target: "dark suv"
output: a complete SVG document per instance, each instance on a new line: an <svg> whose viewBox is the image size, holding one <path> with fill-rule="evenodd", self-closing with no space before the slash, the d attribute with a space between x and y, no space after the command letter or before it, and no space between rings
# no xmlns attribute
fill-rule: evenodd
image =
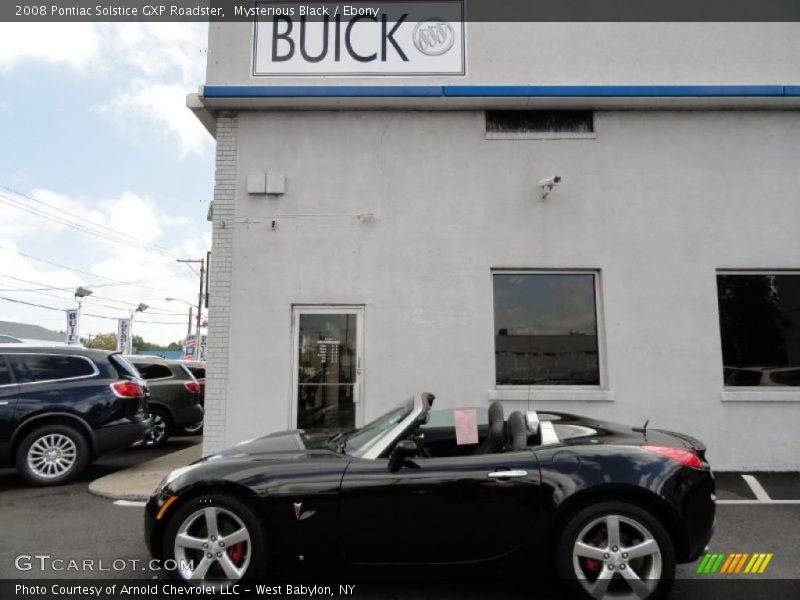
<svg viewBox="0 0 800 600"><path fill-rule="evenodd" d="M28 482L39 485L63 484L77 477L93 459L103 452L126 447L144 437L153 427L147 409L147 387L135 370L120 354L68 346L41 347L10 344L0 346L0 465L15 464L20 475Z"/></svg>
<svg viewBox="0 0 800 600"><path fill-rule="evenodd" d="M203 416L203 408L201 404L200 385L186 366L182 362L151 356L131 355L126 357L135 367L143 379L147 381L150 392L149 409L153 422L153 430L145 439L146 445L154 447L162 446L175 431L202 424Z"/></svg>

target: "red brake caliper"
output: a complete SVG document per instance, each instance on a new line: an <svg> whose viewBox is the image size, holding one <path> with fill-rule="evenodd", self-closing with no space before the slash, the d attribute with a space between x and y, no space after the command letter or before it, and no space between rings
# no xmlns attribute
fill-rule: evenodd
<svg viewBox="0 0 800 600"><path fill-rule="evenodd" d="M584 565L589 572L595 572L599 570L601 566L599 562L593 559L589 558L583 558Z"/></svg>
<svg viewBox="0 0 800 600"><path fill-rule="evenodd" d="M229 547L227 551L228 555L235 565L240 566L243 560L245 553L245 542L239 542Z"/></svg>

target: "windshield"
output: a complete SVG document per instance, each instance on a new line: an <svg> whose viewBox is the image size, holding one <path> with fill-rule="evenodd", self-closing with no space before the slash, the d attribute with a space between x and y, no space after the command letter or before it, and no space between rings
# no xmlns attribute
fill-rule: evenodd
<svg viewBox="0 0 800 600"><path fill-rule="evenodd" d="M364 426L342 437L343 449L346 454L356 457L360 457L378 440L404 419L410 415L414 408L414 398L410 398L400 405Z"/></svg>

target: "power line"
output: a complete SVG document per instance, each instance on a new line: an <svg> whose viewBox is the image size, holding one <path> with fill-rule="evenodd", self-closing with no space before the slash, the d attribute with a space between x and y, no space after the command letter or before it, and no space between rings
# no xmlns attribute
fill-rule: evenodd
<svg viewBox="0 0 800 600"><path fill-rule="evenodd" d="M126 282L107 277L57 263L7 248L0 246L0 250L4 251L46 264L99 279L109 281L119 285L125 285L137 287L144 289L154 290L162 293L170 291L162 288L158 288L151 286L147 286L132 282ZM179 296L184 292L169 292Z"/></svg>
<svg viewBox="0 0 800 600"><path fill-rule="evenodd" d="M68 309L63 309L39 304L0 296L0 300L4 300L9 302L21 304L44 309L62 312ZM151 321L142 319L138 319L135 321L139 323L186 326L186 322L168 321ZM99 318L104 319L117 320L119 317L100 315L82 312L81 314L84 316Z"/></svg>
<svg viewBox="0 0 800 600"><path fill-rule="evenodd" d="M40 289L33 288L23 289L25 288L4 289L0 289L0 292L26 292L39 293L51 290L61 291L72 295L75 289L74 286L64 287L51 286L44 283L2 274L0 274L0 278L5 278L35 285L46 286ZM87 300L100 299L133 307L139 306L138 304L117 299L98 295L93 293ZM168 310L163 307L149 306L150 309L154 309L156 312L167 315L183 316L183 313ZM93 283L92 287L103 287L103 285L94 285ZM108 307L117 310L122 310L116 307ZM48 296L53 294L44 294ZM109 285L117 285L115 284L106 284Z"/></svg>
<svg viewBox="0 0 800 600"><path fill-rule="evenodd" d="M10 206L23 210L40 217L110 241L138 249L144 250L175 259L182 257L166 248L155 244L143 242L128 234L67 211L29 195L25 194L0 183L0 187L17 196L30 200L78 221L78 223L28 205L15 198L0 194L0 201Z"/></svg>

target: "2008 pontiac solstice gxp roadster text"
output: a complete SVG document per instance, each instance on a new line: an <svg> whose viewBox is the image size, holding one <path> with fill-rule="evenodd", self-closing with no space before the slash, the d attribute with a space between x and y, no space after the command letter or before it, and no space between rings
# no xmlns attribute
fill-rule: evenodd
<svg viewBox="0 0 800 600"><path fill-rule="evenodd" d="M453 410L431 410L434 397L428 393L407 401L362 428L331 436L297 430L275 433L246 442L169 473L151 497L145 511L145 538L153 557L178 561L177 577L188 580L259 578L281 573L283 567L313 569L321 563L394 570L463 564L516 565L514 571L528 577L558 576L577 595L592 598L654 598L663 596L671 585L677 563L693 561L701 554L712 536L715 511L714 481L702 443L685 435L644 427L634 428L561 413L512 412L506 421L500 403L474 410L480 436L476 444L459 444Z"/></svg>

